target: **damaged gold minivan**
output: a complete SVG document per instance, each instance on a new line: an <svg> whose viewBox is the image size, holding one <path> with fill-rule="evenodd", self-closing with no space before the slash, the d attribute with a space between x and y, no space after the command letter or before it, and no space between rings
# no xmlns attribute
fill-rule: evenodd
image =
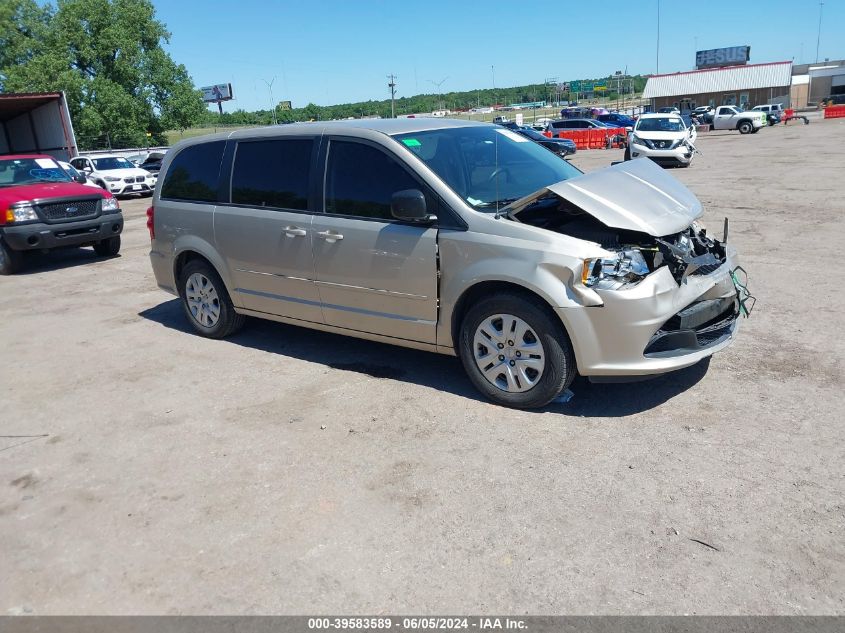
<svg viewBox="0 0 845 633"><path fill-rule="evenodd" d="M300 124L238 131L183 141L166 155L148 219L152 244L150 256L158 286L181 297L186 318L201 335L218 338L234 333L247 315L460 357L471 382L489 399L508 406L530 408L546 405L565 390L577 373L591 378L652 375L689 366L730 344L748 297L726 229L719 239L696 222L703 209L693 194L654 163L643 158L585 174L536 143L499 126L445 119L407 119Z"/></svg>

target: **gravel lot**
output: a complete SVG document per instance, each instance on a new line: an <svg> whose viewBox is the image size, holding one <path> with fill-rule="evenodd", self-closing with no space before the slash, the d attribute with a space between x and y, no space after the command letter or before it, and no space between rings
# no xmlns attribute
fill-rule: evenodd
<svg viewBox="0 0 845 633"><path fill-rule="evenodd" d="M481 401L454 359L255 320L227 342L206 340L190 333L176 300L155 288L147 256L146 199L122 202L127 220L121 257L102 261L89 248L36 257L20 276L0 279L0 421L0 613L72 614L189 613L438 613L845 614L845 445L843 381L845 295L836 272L845 239L845 119L769 128L749 137L733 132L702 133L694 166L671 171L698 195L707 209L703 220L719 233L726 214L759 303L733 346L703 365L644 383L602 386L576 380L573 401L536 412L512 411ZM589 171L621 159L621 150L580 152L572 162Z"/></svg>

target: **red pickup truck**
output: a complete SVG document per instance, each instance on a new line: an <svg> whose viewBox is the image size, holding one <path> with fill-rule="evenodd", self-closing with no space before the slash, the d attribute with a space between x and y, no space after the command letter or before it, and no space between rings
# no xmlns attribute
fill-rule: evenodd
<svg viewBox="0 0 845 633"><path fill-rule="evenodd" d="M123 227L123 216L117 201L109 192L88 187L74 181L50 155L0 155L0 275L11 275L21 267L24 250L47 250L64 247L92 246L99 256L115 256L120 250L120 237Z"/></svg>

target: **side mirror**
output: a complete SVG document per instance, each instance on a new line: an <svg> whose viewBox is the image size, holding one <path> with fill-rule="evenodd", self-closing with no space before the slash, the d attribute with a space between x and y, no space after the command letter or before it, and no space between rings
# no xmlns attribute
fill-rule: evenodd
<svg viewBox="0 0 845 633"><path fill-rule="evenodd" d="M84 165L81 171L88 173L90 173L92 172L92 168L88 165Z"/></svg>
<svg viewBox="0 0 845 633"><path fill-rule="evenodd" d="M87 178L85 174L81 173L78 173L74 178L75 181L80 184L84 184L87 182Z"/></svg>
<svg viewBox="0 0 845 633"><path fill-rule="evenodd" d="M420 190L414 189L409 189L396 192L392 195L391 202L391 213L397 219L412 222L431 222L437 220L436 216L429 215L427 212L425 196Z"/></svg>

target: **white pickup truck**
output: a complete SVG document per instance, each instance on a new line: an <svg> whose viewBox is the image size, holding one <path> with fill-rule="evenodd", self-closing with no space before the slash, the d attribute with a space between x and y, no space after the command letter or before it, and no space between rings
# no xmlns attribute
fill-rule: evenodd
<svg viewBox="0 0 845 633"><path fill-rule="evenodd" d="M721 130L734 129L738 130L741 134L756 133L761 128L766 125L766 113L758 111L745 111L735 106L718 106L712 117L712 123L713 129Z"/></svg>

